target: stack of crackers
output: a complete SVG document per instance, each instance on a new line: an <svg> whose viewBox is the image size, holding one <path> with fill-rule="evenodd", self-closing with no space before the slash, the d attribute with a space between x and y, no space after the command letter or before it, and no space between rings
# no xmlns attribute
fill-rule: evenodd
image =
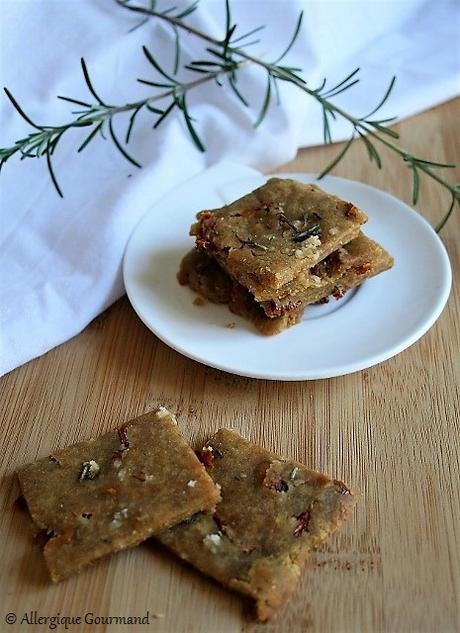
<svg viewBox="0 0 460 633"><path fill-rule="evenodd" d="M146 414L96 439L70 446L19 470L19 482L33 521L45 537L44 555L52 581L60 581L103 556L137 545L153 536L180 557L205 574L252 599L258 620L269 620L292 594L307 556L334 531L349 514L356 501L356 494L341 482L309 469L297 462L280 457L226 429L220 429L196 455L179 432L175 417L162 406L158 411Z"/></svg>
<svg viewBox="0 0 460 633"><path fill-rule="evenodd" d="M301 183L291 179L271 178L262 186L234 202L219 209L199 212L190 232L196 239L196 249L184 257L178 275L179 282L190 287L211 302L228 304L231 311L252 321L260 332L267 335L276 334L300 321L307 305L326 302L331 295L338 299L348 290L377 274L391 268L393 260L383 247L363 234L360 227L368 220L366 214L351 203L323 191L315 185Z"/></svg>

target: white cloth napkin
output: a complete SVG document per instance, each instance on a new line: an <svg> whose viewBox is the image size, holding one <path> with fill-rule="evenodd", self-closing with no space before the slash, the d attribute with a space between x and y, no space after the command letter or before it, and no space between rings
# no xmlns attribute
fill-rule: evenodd
<svg viewBox="0 0 460 633"><path fill-rule="evenodd" d="M254 107L246 109L228 89L206 84L190 96L190 105L208 152L202 154L192 145L182 120L174 114L154 133L150 116L140 116L128 149L144 166L140 171L125 161L109 142L99 140L78 156L75 150L84 133L71 132L55 156L55 169L66 198L60 200L50 183L44 160L9 161L1 175L0 272L0 375L74 336L123 293L121 266L123 252L132 229L153 202L174 186L223 158L264 170L270 169L294 157L299 147L323 142L320 111L315 101L287 84L281 88L282 105L272 107L258 131L251 127L260 107L265 83L263 74L254 67L245 68L240 85ZM459 91L459 6L455 0L346 1L309 0L232 0L233 17L241 34L265 22L262 42L251 50L272 59L289 41L300 8L305 10L303 30L287 61L303 68L311 86L317 85L324 75L334 83L360 65L363 83L336 98L338 103L353 113L363 114L377 103L393 73L398 76L395 91L381 115L407 116L454 96ZM137 77L154 79L154 73L140 50L144 43L170 68L172 57L172 33L155 19L132 32L128 31L140 20L110 0L2 0L0 82L9 88L33 119L45 125L68 121L72 107L54 97L60 93L85 100L91 99L81 77L79 58L85 56L95 87L110 102L118 105L151 93L152 89L135 82ZM188 18L189 23L218 37L223 36L224 0L202 0L199 9ZM0 99L1 145L6 147L31 130L4 98ZM187 59L203 59L203 44L190 35L181 36ZM334 130L336 140L346 137L347 127L339 122ZM167 0L159 0L159 8L168 6ZM127 118L118 122L124 130ZM188 4L180 0L172 3L181 6Z"/></svg>

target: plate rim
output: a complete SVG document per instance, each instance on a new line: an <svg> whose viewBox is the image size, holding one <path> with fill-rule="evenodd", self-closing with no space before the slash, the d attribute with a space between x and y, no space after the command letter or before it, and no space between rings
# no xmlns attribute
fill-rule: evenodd
<svg viewBox="0 0 460 633"><path fill-rule="evenodd" d="M365 188L371 193L376 192L394 202L404 206L406 211L410 211L413 219L421 224L429 232L440 253L444 271L442 279L442 290L435 310L430 311L429 317L413 332L411 336L407 336L398 344L382 352L353 363L341 364L337 371L330 370L314 371L297 370L293 372L286 371L277 375L256 371L245 372L244 370L231 368L218 362L212 362L178 346L170 339L164 336L145 318L129 288L127 269L130 249L136 234L141 225L147 220L155 207L181 187L200 177L215 166L211 166L188 179L172 189L159 199L153 203L133 229L126 246L122 265L123 279L127 296L135 312L145 326L167 346L191 360L226 373L253 379L283 382L302 382L312 380L321 380L338 377L361 371L386 361L412 346L416 342L431 328L440 316L446 305L450 295L452 283L452 270L450 260L445 246L440 238L426 218L406 203L390 193L368 184L354 179L328 175L328 180L349 183ZM264 178L276 177L291 178L309 178L313 182L319 182L316 174L309 172L286 172L280 171L267 174L259 173ZM229 178L228 183L237 181Z"/></svg>

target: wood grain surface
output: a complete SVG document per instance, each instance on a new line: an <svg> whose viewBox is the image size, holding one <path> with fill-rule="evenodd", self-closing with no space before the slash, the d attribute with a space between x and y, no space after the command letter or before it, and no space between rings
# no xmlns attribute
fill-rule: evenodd
<svg viewBox="0 0 460 633"><path fill-rule="evenodd" d="M193 362L165 346L141 323L125 298L119 301L72 340L1 379L1 458L0 631L49 631L49 625L5 624L5 614L15 612L19 620L31 610L42 616L63 615L83 618L86 612L105 617L151 614L150 625L73 624L70 631L176 633L306 633L405 632L448 633L460 630L460 478L458 277L460 212L457 208L443 235L454 270L454 287L447 307L431 331L409 349L381 365L344 377L319 381L288 383L260 381L233 376ZM362 490L363 498L350 522L311 558L292 601L275 623L254 625L242 600L183 564L153 542L115 556L58 585L49 582L40 548L32 541L28 515L14 503L19 493L14 473L18 466L79 440L94 436L162 403L176 413L186 438L197 447L220 426L230 426L260 444L338 477ZM399 124L402 143L420 156L460 164L458 129L460 103L458 99ZM369 164L359 143L334 173L369 183L410 202L410 174L400 162L384 152L385 168L381 173ZM316 171L336 154L338 146L304 149L284 170ZM422 203L424 215L432 222L438 221L447 202L437 186L424 181Z"/></svg>

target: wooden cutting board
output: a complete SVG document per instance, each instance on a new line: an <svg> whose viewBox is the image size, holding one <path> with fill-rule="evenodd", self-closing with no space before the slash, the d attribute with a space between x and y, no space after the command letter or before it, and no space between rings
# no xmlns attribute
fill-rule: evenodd
<svg viewBox="0 0 460 633"><path fill-rule="evenodd" d="M48 625L7 625L5 615L11 612L20 620L57 615L83 619L83 623L70 626L70 631L180 633L305 633L408 632L444 633L460 631L460 438L458 396L459 372L459 244L460 212L458 207L442 235L454 268L454 288L447 308L427 336L397 357L369 370L332 380L292 383L267 382L237 377L198 364L169 349L144 327L124 298L71 341L1 379L1 458L0 631L49 631ZM78 576L55 586L50 584L39 547L31 542L28 515L13 503L19 494L14 474L17 467L67 445L101 433L161 403L177 413L181 429L192 444L198 446L217 428L228 425L263 445L340 478L361 490L364 496L351 521L312 557L292 601L275 623L264 626L253 624L241 599L182 564L153 542L103 561ZM421 157L460 163L458 132L460 100L456 100L399 124L401 142ZM385 170L380 172L370 166L359 143L334 173L373 184L410 202L410 175L401 163L384 152ZM340 146L305 149L283 169L287 171L316 171L335 155ZM432 223L439 219L447 201L433 183L423 182L423 212ZM149 625L84 624L84 619L137 616L145 617L149 611Z"/></svg>

